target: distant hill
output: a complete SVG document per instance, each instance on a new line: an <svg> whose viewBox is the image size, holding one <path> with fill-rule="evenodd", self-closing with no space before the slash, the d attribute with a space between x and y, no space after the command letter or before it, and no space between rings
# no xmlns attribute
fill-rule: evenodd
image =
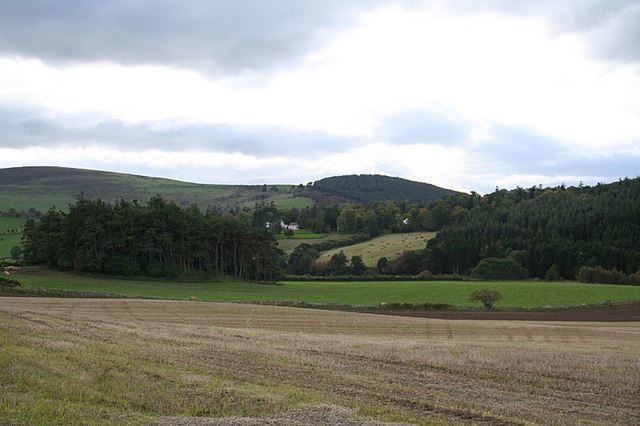
<svg viewBox="0 0 640 426"><path fill-rule="evenodd" d="M60 209L66 209L81 193L88 198L99 198L112 203L120 199L131 200L136 199L145 202L157 194L181 206L196 204L203 208L214 206L224 210L235 208L253 207L256 201L273 201L279 207L303 207L315 204L312 200L295 193L295 187L291 185L214 185L191 183L167 179L101 171L58 167L21 167L0 169L0 211L7 211L12 208L20 212L32 208L44 212L54 205Z"/></svg>
<svg viewBox="0 0 640 426"><path fill-rule="evenodd" d="M342 202L367 202L379 200L413 200L426 203L457 192L430 185L398 178L376 175L342 176L323 179L316 182L311 186L293 185L220 185L191 183L168 179L110 172L60 167L19 167L0 169L0 210L5 212L12 208L19 212L35 209L44 212L52 206L64 210L77 199L80 194L87 198L99 198L112 204L121 199L145 202L157 194L183 207L194 204L204 209L210 206L223 210L248 207L252 209L256 202L273 202L278 208L305 207L315 204L330 205Z"/></svg>
<svg viewBox="0 0 640 426"><path fill-rule="evenodd" d="M459 194L458 192L428 184L395 177L379 175L346 175L327 178L314 182L311 188L312 192L318 192L347 201L354 201L366 203L376 201L403 200L411 200L426 204L432 201L452 195Z"/></svg>

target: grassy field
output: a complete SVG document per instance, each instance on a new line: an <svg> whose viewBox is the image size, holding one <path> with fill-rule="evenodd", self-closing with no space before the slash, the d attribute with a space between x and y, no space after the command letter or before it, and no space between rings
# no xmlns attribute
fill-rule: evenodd
<svg viewBox="0 0 640 426"><path fill-rule="evenodd" d="M71 299L0 298L0 424L207 424L209 418L229 417L225 424L369 424L373 421L398 421L422 424L640 424L638 407L640 332L639 323L588 323L438 320L262 306L173 301Z"/></svg>
<svg viewBox="0 0 640 426"><path fill-rule="evenodd" d="M307 198L297 198L283 191L291 191L291 185L277 185L279 192L272 191L262 192L260 185L220 185L192 183L160 178L99 171L61 168L52 167L46 168L38 168L10 169L0 170L0 211L7 211L11 208L22 211L34 208L44 213L52 206L65 211L81 193L88 198L99 198L112 203L122 199L128 200L137 199L144 202L157 194L183 207L192 204L198 204L202 209L211 206L218 206L222 208L253 207L259 197L267 196L262 201L268 202L273 201L277 207L304 207L313 205L313 201Z"/></svg>
<svg viewBox="0 0 640 426"><path fill-rule="evenodd" d="M22 231L27 219L17 218L8 218L0 217L0 259L9 258L12 247L17 246L22 246L21 237L22 239Z"/></svg>
<svg viewBox="0 0 640 426"><path fill-rule="evenodd" d="M330 260L331 256L342 251L349 259L353 256L357 255L362 256L364 264L369 267L376 267L378 260L382 257L386 257L391 260L400 256L404 250L412 250L425 249L427 241L435 236L436 232L416 232L412 233L390 234L378 237L368 241L346 247L333 249L322 253L321 257L317 260L320 262Z"/></svg>
<svg viewBox="0 0 640 426"><path fill-rule="evenodd" d="M376 305L395 302L414 303L441 303L466 306L473 304L467 299L474 290L485 288L495 289L503 293L504 299L496 303L496 307L504 306L515 307L538 307L589 304L640 299L640 287L573 283L569 282L550 283L546 282L289 282L284 285L270 285L235 282L210 282L188 283L164 281L131 280L89 277L77 274L37 268L27 268L22 272L11 276L27 287L56 288L70 290L87 290L135 296L187 299L191 296L210 301L301 301L313 303L336 303L356 305Z"/></svg>
<svg viewBox="0 0 640 426"><path fill-rule="evenodd" d="M317 239L321 239L325 237L330 234L324 233L315 233L309 230L298 230L294 231L294 235L290 237L286 237L283 232L282 232L275 237L278 239L311 239L315 240Z"/></svg>

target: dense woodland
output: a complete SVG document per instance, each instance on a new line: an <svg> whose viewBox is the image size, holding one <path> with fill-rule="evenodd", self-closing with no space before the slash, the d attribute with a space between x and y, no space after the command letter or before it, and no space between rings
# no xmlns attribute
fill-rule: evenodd
<svg viewBox="0 0 640 426"><path fill-rule="evenodd" d="M275 280L280 273L283 256L272 233L263 226L251 227L251 214L244 212L237 215L223 214L211 211L204 214L195 206L183 209L156 196L144 205L134 202L120 201L113 206L100 200L79 199L66 213L52 209L45 213L39 221L28 220L24 235L24 256L26 261L82 271L123 275L178 276L194 274L223 275L248 280L268 281Z"/></svg>
<svg viewBox="0 0 640 426"><path fill-rule="evenodd" d="M424 183L399 178L380 175L346 175L322 179L313 183L312 189L336 196L341 198L363 203L370 203L375 201L406 200L427 204L432 201L455 194L457 193L451 190Z"/></svg>
<svg viewBox="0 0 640 426"><path fill-rule="evenodd" d="M467 273L484 258L513 258L526 268L530 276L544 278L550 268L556 269L561 277L574 279L581 266L604 268L630 274L640 270L640 178L623 180L607 185L601 184L591 187L561 187L543 189L537 186L529 189L498 190L483 197L473 196L456 197L467 211L463 220L454 221L441 229L436 238L430 241L425 252L425 266L435 273ZM450 198L439 203L451 207L450 211L455 211L456 198Z"/></svg>
<svg viewBox="0 0 640 426"><path fill-rule="evenodd" d="M292 275L337 275L366 273L359 259L337 258L325 265L316 263L320 252L351 241L359 242L388 232L439 231L423 250L407 252L398 259L380 259L375 273L395 275L468 275L484 259L504 259L510 262L493 262L498 265L520 266L523 276L544 278L551 277L574 279L580 270L602 275L602 270L631 275L640 269L640 178L590 187L518 188L510 191L503 189L485 195L460 193L428 203L413 201L378 201L303 208L278 209L271 203L257 203L254 208L223 213L211 210L204 213L194 206L183 209L158 197L145 204L122 201L112 206L99 200L81 199L66 212L50 210L38 221L30 221L26 227L24 253L26 260L85 271L131 275L140 274L173 276L201 272L254 280L271 280L277 278L282 268ZM302 245L291 253L286 264L274 236L281 231L281 223L293 223L304 229L351 234L353 238L341 242Z"/></svg>

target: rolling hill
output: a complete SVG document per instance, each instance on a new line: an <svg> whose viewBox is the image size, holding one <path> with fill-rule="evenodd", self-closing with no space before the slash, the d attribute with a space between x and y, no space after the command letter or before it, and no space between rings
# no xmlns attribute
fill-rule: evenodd
<svg viewBox="0 0 640 426"><path fill-rule="evenodd" d="M319 192L325 196L333 196L343 200L367 203L376 201L407 200L415 201L426 204L438 199L457 194L458 192L433 185L409 180L397 177L392 177L380 175L345 175L325 178L315 182L311 188L311 197Z"/></svg>
<svg viewBox="0 0 640 426"><path fill-rule="evenodd" d="M427 184L394 177L375 175L355 175L331 177L319 180L312 185L220 185L191 183L168 179L111 172L60 167L20 167L0 169L0 211L7 211L12 208L19 212L34 209L43 212L54 206L63 210L81 194L88 198L98 198L111 203L121 199L130 200L136 199L145 202L157 194L183 207L194 204L204 208L211 206L224 210L247 207L252 208L257 201L272 202L279 208L304 207L315 204L330 205L342 202L368 203L374 201L401 200L411 200L425 203L454 194L454 191Z"/></svg>
<svg viewBox="0 0 640 426"><path fill-rule="evenodd" d="M215 206L224 210L239 207L253 207L256 201L273 201L279 207L304 207L315 203L310 199L296 194L292 185L217 185L192 183L160 178L91 170L56 167L21 167L14 168L0 169L0 211L6 211L11 208L21 212L32 208L44 212L52 206L64 209L81 194L88 198L100 198L108 202L114 202L121 199L130 200L136 199L145 202L155 195L159 195L184 207L195 203L203 208Z"/></svg>

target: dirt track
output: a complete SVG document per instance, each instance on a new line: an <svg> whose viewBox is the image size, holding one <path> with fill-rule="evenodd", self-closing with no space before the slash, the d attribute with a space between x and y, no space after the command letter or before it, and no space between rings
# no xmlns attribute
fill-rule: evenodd
<svg viewBox="0 0 640 426"><path fill-rule="evenodd" d="M599 322L640 322L640 304L587 309L578 309L562 311L518 312L480 311L371 311L371 313L390 315L444 319L479 320L503 320L548 321L576 321Z"/></svg>

